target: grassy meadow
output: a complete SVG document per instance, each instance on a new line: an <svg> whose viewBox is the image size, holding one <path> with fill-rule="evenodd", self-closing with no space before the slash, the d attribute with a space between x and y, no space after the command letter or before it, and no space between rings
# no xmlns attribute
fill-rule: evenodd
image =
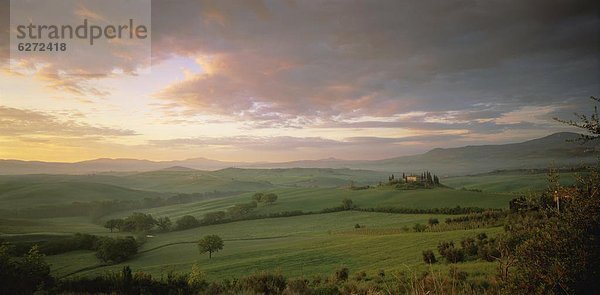
<svg viewBox="0 0 600 295"><path fill-rule="evenodd" d="M536 171L531 173L524 171L506 171L504 172L499 172L482 174L470 176L452 177L443 180L443 184L456 188L476 189L484 192L495 193L503 193L524 194L542 191L548 187L548 173ZM573 172L560 173L559 181L563 185L571 185L575 183L575 179L578 174Z"/></svg>
<svg viewBox="0 0 600 295"><path fill-rule="evenodd" d="M459 240L465 236L474 236L481 231L492 235L502 229L496 228L481 230L461 230L446 232L379 234L355 234L353 227L357 222L369 229L380 229L410 227L416 223L426 223L430 217L444 218L444 215L419 215L354 212L339 212L336 213L245 221L201 227L193 229L156 235L148 240L133 259L124 263L81 271L76 275L95 275L110 271L118 271L125 265L158 276L167 274L171 271L178 272L188 272L194 263L200 264L210 279L218 279L238 277L252 272L277 270L291 277L298 277L314 275L327 275L343 265L354 271L366 271L373 274L382 269L388 272L401 271L409 267L426 267L421 258L422 249L434 249L441 240ZM99 264L92 252L75 252L47 257L58 276L75 272L81 269ZM209 259L207 255L200 255L196 243L199 238L209 234L216 234L222 237L225 243L224 249ZM468 267L478 270L489 268L487 262ZM83 262L73 264L73 260Z"/></svg>
<svg viewBox="0 0 600 295"><path fill-rule="evenodd" d="M235 192L230 195L185 203L146 208L118 210L96 218L81 216L53 218L0 218L0 238L9 241L42 241L74 233L82 233L115 237L133 234L110 231L101 225L110 219L127 217L135 212L148 213L155 217L168 217L174 221L187 214L200 219L207 213L224 210L236 204L251 202L254 192L274 193L280 196L275 203L268 205L260 203L253 213L264 214L298 210L316 213L307 215L239 221L198 227L186 230L151 233L144 241L137 254L125 262L105 266L92 251L80 250L46 256L55 276L91 276L119 270L125 265L160 277L172 272L187 273L195 263L199 264L209 279L233 278L259 271L277 271L289 277L327 276L344 265L352 272L364 271L372 275L381 270L388 272L425 270L430 267L423 262L422 251L428 249L436 250L438 242L452 240L459 243L462 238L485 231L490 237L502 231L501 227L433 232L414 232L410 229L416 224L426 224L431 217L443 221L448 217L457 217L440 214L398 214L352 211L316 214L321 210L339 206L346 197L360 208L394 207L419 209L464 207L507 208L516 191L540 189L541 175L489 175L442 179L444 186L431 189L417 189L405 190L386 185L378 186L379 182L387 179L387 174L367 171L342 169L239 169L231 168L212 172L192 170L165 170L141 173L82 175L46 175L0 176L0 202L4 209L19 209L45 205L108 200L140 200L145 198L164 197L179 193L225 191ZM223 237L225 247L211 258L198 252L197 241L210 233ZM495 263L477 261L456 264L459 268L473 276L485 276L495 271ZM349 188L351 183L372 186L367 189L354 190ZM432 267L446 273L449 264L441 263ZM482 189L482 192L457 189L461 187ZM509 186L494 185L507 181ZM359 231L354 228L357 223L362 227Z"/></svg>

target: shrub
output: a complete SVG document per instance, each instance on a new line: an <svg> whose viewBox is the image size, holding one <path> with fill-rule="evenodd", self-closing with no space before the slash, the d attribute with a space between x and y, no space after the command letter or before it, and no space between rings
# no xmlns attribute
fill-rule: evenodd
<svg viewBox="0 0 600 295"><path fill-rule="evenodd" d="M413 230L416 232L421 232L425 231L427 227L424 225L418 223L413 226Z"/></svg>
<svg viewBox="0 0 600 295"><path fill-rule="evenodd" d="M96 250L98 244L99 238L93 235L77 233L70 237L51 240L45 243L40 243L40 252L49 255L54 255L71 251L78 250Z"/></svg>
<svg viewBox="0 0 600 295"><path fill-rule="evenodd" d="M361 271L361 272L356 273L354 277L354 280L359 281L365 280L367 277L367 275L365 271Z"/></svg>
<svg viewBox="0 0 600 295"><path fill-rule="evenodd" d="M103 238L100 242L96 254L97 257L104 262L109 262L109 261L117 263L127 260L130 257L136 254L138 249L138 245L133 237L129 237L125 238L120 238L116 239L108 238Z"/></svg>
<svg viewBox="0 0 600 295"><path fill-rule="evenodd" d="M433 226L439 224L439 220L436 218L429 218L428 222L429 226Z"/></svg>
<svg viewBox="0 0 600 295"><path fill-rule="evenodd" d="M263 273L255 274L242 278L239 282L239 286L243 289L241 290L250 291L260 294L281 294L286 287L286 279L283 275L279 274L274 274L266 272L261 272Z"/></svg>
<svg viewBox="0 0 600 295"><path fill-rule="evenodd" d="M438 247L438 251L447 261L451 263L463 262L465 257L463 249L461 249L455 248L453 241L448 242L444 241L439 243Z"/></svg>
<svg viewBox="0 0 600 295"><path fill-rule="evenodd" d="M143 232L148 231L156 225L157 221L149 214L142 213L136 212L129 216L123 220L122 224L119 225L119 230L123 231L132 232Z"/></svg>
<svg viewBox="0 0 600 295"><path fill-rule="evenodd" d="M461 246L467 256L477 256L479 248L476 242L473 238L468 237L461 240Z"/></svg>
<svg viewBox="0 0 600 295"><path fill-rule="evenodd" d="M172 225L172 223L169 217L160 217L156 220L156 224L161 231L166 232L170 230Z"/></svg>
<svg viewBox="0 0 600 295"><path fill-rule="evenodd" d="M426 250L422 252L424 262L428 264L432 264L437 262L434 252L431 250Z"/></svg>
<svg viewBox="0 0 600 295"><path fill-rule="evenodd" d="M197 227L201 224L200 223L194 216L189 215L185 215L176 221L176 229L178 230L182 230Z"/></svg>
<svg viewBox="0 0 600 295"><path fill-rule="evenodd" d="M447 261L451 263L455 263L464 261L465 257L464 256L464 251L461 249L455 248L451 248L447 250L444 257L448 260Z"/></svg>
<svg viewBox="0 0 600 295"><path fill-rule="evenodd" d="M342 201L342 206L344 210L350 210L355 208L356 207L351 199L347 198L344 198Z"/></svg>
<svg viewBox="0 0 600 295"><path fill-rule="evenodd" d="M53 279L50 274L50 266L44 260L44 256L39 251L37 246L33 246L24 257L15 259L9 256L6 246L0 244L0 281L3 294L34 294L39 287L48 287L53 283Z"/></svg>
<svg viewBox="0 0 600 295"><path fill-rule="evenodd" d="M349 276L349 271L347 267L342 267L335 272L335 277L336 281L347 281L347 280Z"/></svg>
<svg viewBox="0 0 600 295"><path fill-rule="evenodd" d="M295 279L287 282L287 286L283 293L283 294L287 295L306 294L311 294L311 289L309 286L309 281L306 279Z"/></svg>

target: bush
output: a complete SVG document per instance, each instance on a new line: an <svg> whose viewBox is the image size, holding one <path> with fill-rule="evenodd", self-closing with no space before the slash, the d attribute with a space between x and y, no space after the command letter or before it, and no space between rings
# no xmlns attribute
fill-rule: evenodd
<svg viewBox="0 0 600 295"><path fill-rule="evenodd" d="M220 222L225 219L226 215L227 214L223 211L218 211L214 212L206 213L201 221L202 224L207 224L205 225L214 224Z"/></svg>
<svg viewBox="0 0 600 295"><path fill-rule="evenodd" d="M361 271L361 272L356 273L354 277L354 280L359 281L361 281L366 280L367 276L367 275L365 271Z"/></svg>
<svg viewBox="0 0 600 295"><path fill-rule="evenodd" d="M49 255L54 255L64 253L71 251L80 250L96 250L98 245L99 237L93 235L77 233L70 237L51 240L45 243L40 243L40 252Z"/></svg>
<svg viewBox="0 0 600 295"><path fill-rule="evenodd" d="M98 258L104 262L112 262L117 263L122 262L126 260L130 257L136 254L138 249L138 245L133 237L128 237L126 238L120 238L116 239L108 238L104 238L101 240L97 249L96 256Z"/></svg>
<svg viewBox="0 0 600 295"><path fill-rule="evenodd" d="M416 232L423 232L425 231L427 227L424 225L418 223L413 226L413 230Z"/></svg>
<svg viewBox="0 0 600 295"><path fill-rule="evenodd" d="M447 250L444 257L446 258L448 262L452 263L463 262L465 258L464 251L461 249L456 248L452 248Z"/></svg>
<svg viewBox="0 0 600 295"><path fill-rule="evenodd" d="M479 248L477 243L476 242L473 238L468 237L461 240L461 246L467 256L471 256L472 257L477 256Z"/></svg>
<svg viewBox="0 0 600 295"><path fill-rule="evenodd" d="M429 226L433 226L439 224L439 220L436 218L429 218L428 222Z"/></svg>
<svg viewBox="0 0 600 295"><path fill-rule="evenodd" d="M145 232L151 230L158 222L149 214L142 213L136 212L124 219L119 226L119 230L123 231L132 232Z"/></svg>
<svg viewBox="0 0 600 295"><path fill-rule="evenodd" d="M246 291L251 291L260 294L281 294L286 287L286 279L283 275L279 274L275 274L264 272L258 274L254 274L240 279L239 284L242 289Z"/></svg>
<svg viewBox="0 0 600 295"><path fill-rule="evenodd" d="M309 286L309 281L306 279L295 279L287 282L287 286L283 293L284 294L288 295L305 294L311 294L311 290Z"/></svg>
<svg viewBox="0 0 600 295"><path fill-rule="evenodd" d="M347 198L344 198L342 201L342 206L344 210L350 210L355 208L356 207L351 199Z"/></svg>
<svg viewBox="0 0 600 295"><path fill-rule="evenodd" d="M461 249L455 248L453 241L448 242L444 241L439 243L438 247L438 251L440 255L444 257L447 261L451 263L455 263L464 261L465 257L463 249Z"/></svg>
<svg viewBox="0 0 600 295"><path fill-rule="evenodd" d="M347 267L343 267L341 268L335 272L335 277L336 281L340 282L341 281L347 281L349 276L349 271Z"/></svg>
<svg viewBox="0 0 600 295"><path fill-rule="evenodd" d="M424 262L428 264L433 264L437 262L437 260L433 251L431 250L426 250L422 252Z"/></svg>
<svg viewBox="0 0 600 295"><path fill-rule="evenodd" d="M194 216L189 215L185 215L176 221L176 229L179 230L189 229L192 228L197 227L201 224L200 223Z"/></svg>
<svg viewBox="0 0 600 295"><path fill-rule="evenodd" d="M2 294L34 294L37 289L46 288L52 285L53 279L50 274L50 266L44 260L44 256L39 251L37 246L33 246L24 257L14 259L8 255L7 249L4 245L0 245L0 278Z"/></svg>

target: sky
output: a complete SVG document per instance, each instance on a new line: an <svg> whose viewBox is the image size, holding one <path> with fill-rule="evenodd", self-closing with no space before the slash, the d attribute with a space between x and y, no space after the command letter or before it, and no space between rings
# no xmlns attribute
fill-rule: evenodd
<svg viewBox="0 0 600 295"><path fill-rule="evenodd" d="M600 10L597 1L502 0L370 1L313 0L261 1L165 1L153 0L151 18L152 56L151 65L137 56L98 58L86 65L37 59L10 58L5 49L0 53L0 159L10 159L72 162L97 158L125 158L171 160L201 157L229 161L285 161L334 157L344 159L379 159L424 152L433 148L517 142L571 130L551 118L572 119L573 112L586 113L594 106L589 96L600 96ZM95 75L63 75L64 71L91 72ZM83 1L77 11L92 11ZM6 21L6 0L2 0L3 17ZM103 20L111 15L95 15ZM10 46L2 40L2 50Z"/></svg>

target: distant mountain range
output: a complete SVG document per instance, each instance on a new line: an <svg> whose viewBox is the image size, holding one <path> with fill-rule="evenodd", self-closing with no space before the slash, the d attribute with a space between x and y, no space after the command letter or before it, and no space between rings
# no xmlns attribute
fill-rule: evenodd
<svg viewBox="0 0 600 295"><path fill-rule="evenodd" d="M469 146L454 148L437 148L423 154L379 160L342 160L333 158L318 160L309 160L275 163L256 163L228 162L199 158L176 161L155 161L131 159L109 159L105 158L72 163L10 160L0 160L0 174L84 174L106 172L149 171L162 169L173 170L195 169L202 170L216 170L230 167L247 168L347 168L394 172L420 172L424 170L433 171L440 175L460 175L481 173L502 169L519 169L573 166L597 161L600 154L600 141L581 144L567 141L579 137L576 133L561 132L541 138L513 144Z"/></svg>

